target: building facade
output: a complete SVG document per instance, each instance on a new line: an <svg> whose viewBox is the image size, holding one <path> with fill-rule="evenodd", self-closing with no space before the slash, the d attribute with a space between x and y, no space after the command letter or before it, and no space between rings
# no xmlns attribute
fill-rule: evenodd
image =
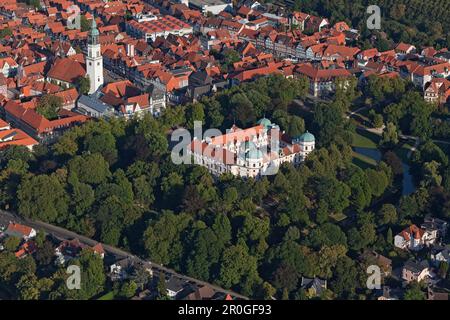
<svg viewBox="0 0 450 320"><path fill-rule="evenodd" d="M304 161L307 155L315 149L315 138L311 133L307 132L297 137L290 139L286 138L285 135L280 136L279 127L266 118L259 120L256 126L245 129L241 129L235 126L228 130L226 134L214 137L206 138L201 141L195 138L190 144L188 148L188 156L193 158L194 163L206 167L213 175L220 175L226 173L245 178L253 178L257 179L264 175L276 174L279 167L282 163L288 162L296 165Z"/></svg>
<svg viewBox="0 0 450 320"><path fill-rule="evenodd" d="M88 40L86 61L86 65L87 75L90 81L90 88L88 93L92 94L98 90L102 86L104 82L103 73L103 60L101 52L101 46L99 42L99 32L94 18L93 17L91 29L89 33Z"/></svg>

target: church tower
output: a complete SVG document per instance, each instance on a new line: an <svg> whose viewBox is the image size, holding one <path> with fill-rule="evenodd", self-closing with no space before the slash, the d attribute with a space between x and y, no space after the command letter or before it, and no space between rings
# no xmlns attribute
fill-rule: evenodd
<svg viewBox="0 0 450 320"><path fill-rule="evenodd" d="M88 40L86 62L87 75L90 81L90 88L88 93L91 94L95 92L102 86L104 82L103 75L103 61L101 53L101 47L99 41L99 32L96 24L94 16L93 18L91 28L88 35Z"/></svg>

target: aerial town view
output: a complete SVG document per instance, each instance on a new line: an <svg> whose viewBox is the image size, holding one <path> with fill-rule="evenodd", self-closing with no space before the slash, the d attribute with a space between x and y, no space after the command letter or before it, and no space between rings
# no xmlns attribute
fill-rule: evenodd
<svg viewBox="0 0 450 320"><path fill-rule="evenodd" d="M309 300L449 300L450 286L450 0L441 0L83 0L1 0L0 5L0 300L145 300L156 305L162 300L184 304L179 315L205 311L190 309L189 301L202 300L205 306L218 300L227 306L247 304L251 309L229 309L236 313L269 314L281 299L307 304ZM261 299L260 305L248 305Z"/></svg>

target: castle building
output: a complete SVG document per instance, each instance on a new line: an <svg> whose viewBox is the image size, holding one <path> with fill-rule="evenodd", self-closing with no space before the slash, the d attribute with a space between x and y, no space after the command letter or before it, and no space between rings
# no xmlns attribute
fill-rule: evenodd
<svg viewBox="0 0 450 320"><path fill-rule="evenodd" d="M99 42L99 32L94 17L92 20L91 30L89 31L88 38L86 62L86 71L88 77L90 81L90 88L88 93L92 94L98 90L102 86L104 82L103 73L103 59L101 53L101 46Z"/></svg>
<svg viewBox="0 0 450 320"><path fill-rule="evenodd" d="M276 174L280 165L286 162L292 163L296 165L304 161L308 154L315 149L315 138L311 133L307 132L297 137L290 138L285 135L280 135L280 128L268 119L264 118L259 120L256 126L245 129L241 129L235 126L228 130L226 134L218 136L205 138L201 140L194 138L188 148L188 155L192 157L195 164L201 165L205 167L214 175L220 175L224 173L228 173L245 178L253 178L257 179L264 175Z"/></svg>

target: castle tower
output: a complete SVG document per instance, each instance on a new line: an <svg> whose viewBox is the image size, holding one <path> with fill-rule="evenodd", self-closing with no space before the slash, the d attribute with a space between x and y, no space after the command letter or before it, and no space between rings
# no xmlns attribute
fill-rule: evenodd
<svg viewBox="0 0 450 320"><path fill-rule="evenodd" d="M314 135L313 135L307 131L305 133L299 136L292 139L292 143L294 144L298 144L301 146L303 155L305 156L307 155L315 149L315 139Z"/></svg>
<svg viewBox="0 0 450 320"><path fill-rule="evenodd" d="M95 18L93 18L91 28L88 35L88 44L87 46L88 50L86 58L86 65L87 75L90 81L90 88L88 93L92 94L98 90L102 86L104 82L103 73L103 61L101 53L101 47L99 41L99 32L96 25Z"/></svg>

